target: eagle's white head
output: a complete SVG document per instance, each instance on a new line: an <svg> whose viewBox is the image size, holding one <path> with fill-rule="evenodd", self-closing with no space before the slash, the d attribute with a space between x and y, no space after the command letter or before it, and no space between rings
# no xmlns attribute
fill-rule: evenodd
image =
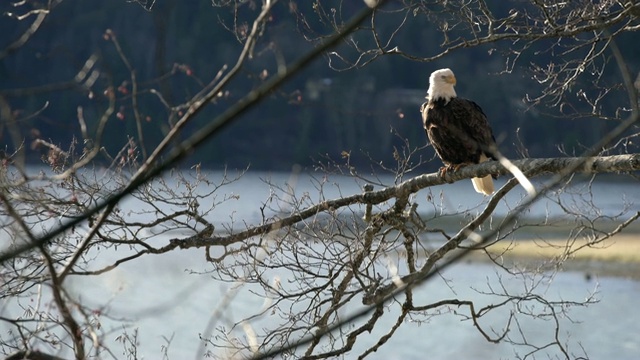
<svg viewBox="0 0 640 360"><path fill-rule="evenodd" d="M454 73L449 68L445 68L433 72L430 76L427 100L432 101L442 98L447 102L456 97L456 93L454 87L456 80Z"/></svg>

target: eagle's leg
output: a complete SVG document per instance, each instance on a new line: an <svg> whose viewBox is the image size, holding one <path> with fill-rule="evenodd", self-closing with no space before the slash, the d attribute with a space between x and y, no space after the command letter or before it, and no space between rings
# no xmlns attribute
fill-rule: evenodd
<svg viewBox="0 0 640 360"><path fill-rule="evenodd" d="M445 166L441 167L438 172L439 176L444 179L447 183L453 183L453 181L446 179L447 172L448 173L453 173L457 172L460 168L470 165L474 164L472 163L461 163L459 164L445 164Z"/></svg>
<svg viewBox="0 0 640 360"><path fill-rule="evenodd" d="M454 182L447 179L446 180L446 176L448 172L454 172L458 169L456 169L456 165L449 164L445 164L445 166L441 167L438 172L438 175L448 183L452 183Z"/></svg>

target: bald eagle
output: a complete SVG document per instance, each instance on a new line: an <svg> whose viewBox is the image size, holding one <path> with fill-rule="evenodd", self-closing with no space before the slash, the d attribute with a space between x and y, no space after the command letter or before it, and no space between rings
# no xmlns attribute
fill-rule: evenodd
<svg viewBox="0 0 640 360"><path fill-rule="evenodd" d="M456 79L451 69L441 69L432 73L429 80L429 86L427 100L421 108L424 129L437 154L443 162L445 166L440 169L440 174L444 175L447 171L455 171L463 166L480 163L491 159L496 160L494 155L496 147L495 139L486 116L480 107L475 102L457 97L454 87ZM473 178L472 182L475 190L481 194L489 195L495 192L491 174L482 178Z"/></svg>

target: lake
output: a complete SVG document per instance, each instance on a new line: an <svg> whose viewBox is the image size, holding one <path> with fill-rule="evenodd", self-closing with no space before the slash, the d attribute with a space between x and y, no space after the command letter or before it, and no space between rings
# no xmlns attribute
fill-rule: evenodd
<svg viewBox="0 0 640 360"><path fill-rule="evenodd" d="M98 276L87 277L73 276L65 283L71 296L106 315L98 317L106 334L104 341L116 355L122 356L122 346L117 339L125 327L129 335L138 330L138 354L148 359L163 358L164 345L169 359L201 359L204 351L198 336L209 334L212 326L229 325L261 309L266 299L252 294L250 285L213 281L202 250L190 249L159 255L147 255ZM530 283L491 265L464 261L452 266L415 291L414 301L419 304L454 298L471 300L480 305L497 301L496 297L481 294L497 284L515 293L535 282L536 293L551 301L583 301L592 295L598 301L586 307L573 306L566 316L560 316L561 329L558 337L573 357L583 356L594 359L638 359L640 355L640 323L634 314L633 305L640 296L640 282L624 278L598 277L588 280L579 272L544 273L536 275ZM453 310L465 313L466 309L460 307L441 314L428 314L423 322L405 321L389 342L367 358L376 359L506 359L517 358L510 344L494 344L487 342L470 321L464 321ZM290 187L297 198L307 196L313 201L360 193L363 183L344 177L332 177L250 172L226 187L225 193L234 196L214 209L207 217L221 232L233 217L233 231L244 229L246 223L258 223L262 216L261 205L274 191L265 183L265 179L284 188ZM593 182L578 182L559 197L549 196L536 203L526 215L537 217L557 217L564 214L562 208L589 212L600 211L603 216L625 216L640 209L640 192L634 182L613 182L598 178ZM429 216L467 211L477 213L487 201L474 191L469 180L421 190L415 198L419 205L418 210ZM549 319L524 319L520 325L530 341L540 345L550 341ZM482 326L500 331L505 325L510 313L506 310L479 320ZM525 195L515 189L495 210L498 217L507 214ZM102 251L92 264L97 268L111 262L128 252L121 248L117 251ZM0 307L0 316L11 317L22 312L15 304L7 302ZM380 336L388 330L394 318L387 315L372 334ZM287 212L286 195L280 194L271 207L275 210ZM278 320L266 314L250 324L256 329ZM154 237L154 244L161 244L170 238L182 236L177 232ZM127 198L121 209L140 209L141 203ZM365 339L345 358L354 358L366 348ZM286 282L288 273L280 270L268 275ZM537 353L535 358L555 357L556 351ZM213 181L222 177L220 172L211 172L206 176ZM0 335L10 329L6 323L0 321ZM223 355L223 350L206 347L207 351ZM206 208L211 205L203 200L199 206ZM592 189L591 194L583 194L583 189ZM386 182L391 183L392 178L382 178ZM519 348L520 355L527 351Z"/></svg>

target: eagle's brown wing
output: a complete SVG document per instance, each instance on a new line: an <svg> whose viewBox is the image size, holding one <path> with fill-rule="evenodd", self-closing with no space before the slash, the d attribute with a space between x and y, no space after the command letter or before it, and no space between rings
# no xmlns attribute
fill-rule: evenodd
<svg viewBox="0 0 640 360"><path fill-rule="evenodd" d="M496 159L495 153L496 149L495 139L486 116L480 107L474 102L466 99L452 98L448 102L443 99L432 101L421 107L423 119L423 125L429 139L437 154L445 165L445 169L470 164L477 164L490 159ZM494 188L491 176L480 178L472 178L475 191L488 195L494 192Z"/></svg>
<svg viewBox="0 0 640 360"><path fill-rule="evenodd" d="M455 126L459 127L464 134L477 146L479 152L483 153L489 159L497 160L495 155L496 145L495 139L490 125L485 114L480 106L476 103L470 100L458 98L455 98L450 101L451 110L453 114L453 118L456 119Z"/></svg>
<svg viewBox="0 0 640 360"><path fill-rule="evenodd" d="M422 106L423 125L431 143L439 156L445 164L479 163L482 154L491 159L495 159L492 149L495 149L495 140L485 114L477 104L469 100L453 98L446 103L442 98Z"/></svg>

